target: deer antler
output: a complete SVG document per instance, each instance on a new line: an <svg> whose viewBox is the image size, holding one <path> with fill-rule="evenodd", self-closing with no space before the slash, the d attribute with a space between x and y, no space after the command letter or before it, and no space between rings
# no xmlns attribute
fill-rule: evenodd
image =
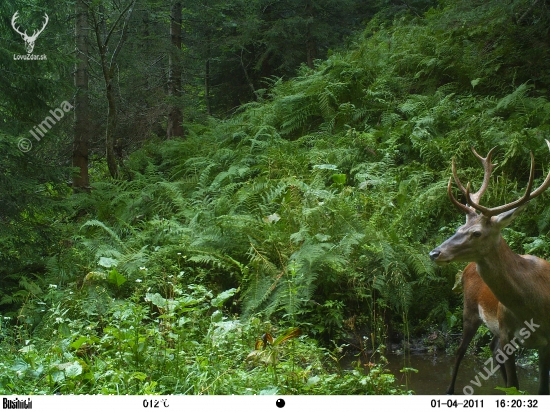
<svg viewBox="0 0 550 412"><path fill-rule="evenodd" d="M456 176L456 168L453 161L453 175L458 186L465 196L470 207L459 203L453 196L449 185L448 192L452 202L467 213L470 214L474 209L489 217L514 209L524 204L539 195L550 186L550 171L545 180L536 190L532 191L534 176L534 157L532 152L530 153L531 159L530 174L528 183L524 194L520 199L498 207L489 208L479 205L480 198L486 189L488 184L493 165L490 165L490 156L493 149L488 154L487 158L483 159L474 151L474 153L482 162L484 166L485 172L483 183L481 188L474 194L470 195L470 185L469 181L465 189ZM550 151L550 142L545 140L549 149Z"/></svg>
<svg viewBox="0 0 550 412"><path fill-rule="evenodd" d="M491 164L491 158L496 147L494 147L490 150L485 158L481 157L472 146L471 150L482 164L484 169L484 175L483 182L479 190L469 197L477 204L486 190L488 186L493 168L496 164ZM448 186L448 194L453 204L468 214L475 213L475 209L459 202L456 199L452 194L451 188L452 184L452 179L450 179ZM468 193L468 189L464 187L457 175L455 159L453 157L452 164L452 171L454 179L458 187L466 197L469 205L473 206L473 204L465 194Z"/></svg>
<svg viewBox="0 0 550 412"><path fill-rule="evenodd" d="M34 30L31 36L27 35L27 32L21 32L20 29L16 25L16 21L19 16L17 11L13 16L11 21L13 29L19 34L21 35L25 43L26 47L28 53L32 53L34 47L34 43L38 37L45 28L49 20L47 13L44 13L45 17L45 20L42 27L38 30Z"/></svg>
<svg viewBox="0 0 550 412"><path fill-rule="evenodd" d="M13 15L11 23L14 30L24 38L28 37L26 33L26 30L25 32L21 32L17 26L16 28L16 24L15 22L18 17L19 17L18 12L17 10L16 13Z"/></svg>
<svg viewBox="0 0 550 412"><path fill-rule="evenodd" d="M466 205L461 203L456 199L452 193L452 176L449 180L447 190L448 195L452 203L458 208L468 215L473 214L475 214L475 210ZM453 160L453 166L454 164L454 158Z"/></svg>
<svg viewBox="0 0 550 412"><path fill-rule="evenodd" d="M33 31L33 35L31 37L33 40L37 38L40 33L44 30L49 21L49 17L48 17L47 13L44 13L45 17L45 20L43 25L42 28L37 31Z"/></svg>

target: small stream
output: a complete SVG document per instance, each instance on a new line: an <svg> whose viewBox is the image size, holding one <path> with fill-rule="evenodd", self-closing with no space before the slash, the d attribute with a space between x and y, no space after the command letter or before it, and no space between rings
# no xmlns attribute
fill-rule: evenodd
<svg viewBox="0 0 550 412"><path fill-rule="evenodd" d="M452 369L455 360L454 356L429 354L425 353L412 353L409 357L409 362L405 364L403 355L390 354L386 355L389 363L387 367L395 376L398 383L420 395L444 395L451 379ZM469 381L474 380L480 371L485 376L483 359L467 354L461 363L455 387L455 394L463 395L463 386L470 385L475 390L474 394L483 395L504 395L504 392L495 389L495 387L504 385L500 372L497 372L487 380L480 377L481 387L474 385ZM517 366L518 379L520 384L520 389L532 394L538 394L538 368L528 369ZM408 382L404 373L400 372L404 365L417 369L419 373L409 372Z"/></svg>

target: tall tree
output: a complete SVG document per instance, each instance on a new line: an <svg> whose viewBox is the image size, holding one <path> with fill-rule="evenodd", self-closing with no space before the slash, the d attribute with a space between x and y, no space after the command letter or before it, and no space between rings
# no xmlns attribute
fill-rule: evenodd
<svg viewBox="0 0 550 412"><path fill-rule="evenodd" d="M171 5L170 20L170 40L171 46L169 56L169 68L168 91L169 96L172 96L167 127L167 138L169 139L175 136L180 137L184 135L182 123L183 119L182 111L179 105L179 98L181 95L182 82L181 75L181 59L180 59L182 39L181 33L182 15L182 5L180 1L176 1Z"/></svg>
<svg viewBox="0 0 550 412"><path fill-rule="evenodd" d="M344 38L362 27L363 20L375 13L379 9L378 1L366 5L360 0L234 0L230 2L219 0L196 0L184 2L183 26L184 62L185 71L204 84L204 89L195 85L198 96L205 97L206 111L215 114L225 113L244 103L259 97L264 92L266 78L294 76L301 63L313 67L315 59L324 59L330 49L338 48Z"/></svg>
<svg viewBox="0 0 550 412"><path fill-rule="evenodd" d="M117 109L113 82L115 77L115 69L119 53L126 40L128 27L129 23L135 4L137 0L131 0L120 12L107 34L107 19L105 8L101 4L97 10L92 10L91 17L94 25L94 29L105 86L105 91L108 104L108 110L106 132L106 158L109 171L112 177L118 177L118 169L117 158L122 159L122 143L118 138L115 147L115 131L117 123ZM109 56L108 46L113 37L114 32L122 23L122 27L118 43Z"/></svg>
<svg viewBox="0 0 550 412"><path fill-rule="evenodd" d="M306 56L307 64L310 69L314 69L314 61L317 56L317 45L311 29L311 25L315 19L315 12L313 8L312 1L308 0L305 7L306 33Z"/></svg>
<svg viewBox="0 0 550 412"><path fill-rule="evenodd" d="M88 89L89 80L88 71L88 9L83 0L76 0L75 5L75 12L76 16L75 25L76 55L75 73L74 77L76 92L74 111L74 119L75 117L72 162L73 167L79 167L79 174L73 177L73 186L74 190L88 190L89 186L88 163L88 154L89 134L91 129L90 124L89 98Z"/></svg>

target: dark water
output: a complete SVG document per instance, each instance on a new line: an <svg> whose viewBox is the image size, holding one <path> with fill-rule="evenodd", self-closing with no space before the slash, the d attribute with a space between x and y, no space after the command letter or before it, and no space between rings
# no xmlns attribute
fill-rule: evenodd
<svg viewBox="0 0 550 412"><path fill-rule="evenodd" d="M420 395L444 395L451 379L454 356L423 354L409 354L407 362L403 355L397 355L391 354L386 356L389 362L388 368L395 376L398 383ZM483 360L471 355L466 355L461 363L455 387L455 394L463 394L463 386L470 385L474 390L474 394L483 395L504 395L504 392L495 389L496 386L505 386L499 371L486 380L480 377L481 388L470 382L471 380L475 381L479 371L485 376ZM528 369L517 366L517 372L521 390L525 390L530 394L538 394L538 369ZM407 376L399 371L405 366L411 367L418 370L418 374L410 371Z"/></svg>

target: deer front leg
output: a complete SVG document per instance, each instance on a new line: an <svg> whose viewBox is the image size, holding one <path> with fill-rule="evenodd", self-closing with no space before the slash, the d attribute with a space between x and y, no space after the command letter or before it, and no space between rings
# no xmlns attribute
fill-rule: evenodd
<svg viewBox="0 0 550 412"><path fill-rule="evenodd" d="M518 345L514 336L514 326L516 322L514 316L506 307L499 303L498 312L499 334L499 347L494 355L496 360L504 367L506 379L506 387L514 387L519 390L519 382L517 376L515 364L515 354Z"/></svg>
<svg viewBox="0 0 550 412"><path fill-rule="evenodd" d="M450 395L454 394L455 384L459 367L462 360L467 350L468 346L482 322L478 317L468 316L465 308L465 312L463 316L463 336L460 345L457 350L456 355L456 359L452 374L452 377L450 385L445 393Z"/></svg>
<svg viewBox="0 0 550 412"><path fill-rule="evenodd" d="M515 338L510 339L510 335L504 326L500 323L500 339L499 346L494 357L505 370L506 382L506 387L514 387L519 390L519 382L517 376L515 364L515 351L517 350Z"/></svg>
<svg viewBox="0 0 550 412"><path fill-rule="evenodd" d="M519 382L517 376L515 365L515 354L511 353L510 355L507 355L508 359L504 363L505 373L506 371L507 382L506 387L514 387L519 390ZM504 345L501 344L500 349L502 352Z"/></svg>
<svg viewBox="0 0 550 412"><path fill-rule="evenodd" d="M498 354L497 349L499 349L499 344L500 340L498 335L495 335L492 340L490 344L490 347L493 358L494 359L496 360L496 355ZM505 385L507 384L507 377L506 370L503 364L499 369Z"/></svg>

